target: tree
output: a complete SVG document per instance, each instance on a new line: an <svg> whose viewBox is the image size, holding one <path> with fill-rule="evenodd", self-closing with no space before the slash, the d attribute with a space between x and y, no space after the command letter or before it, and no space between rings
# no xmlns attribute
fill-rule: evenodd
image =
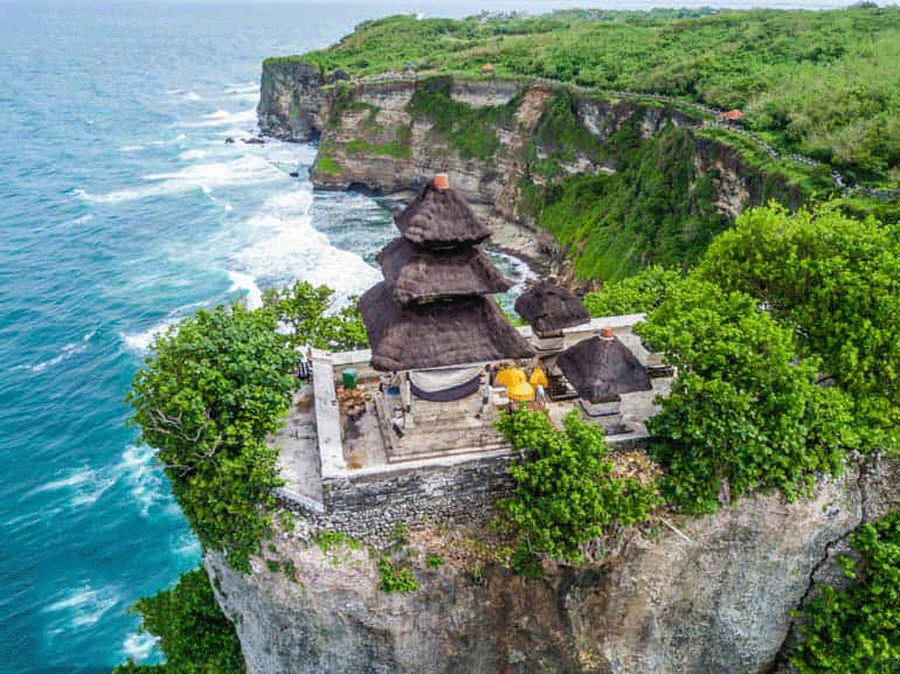
<svg viewBox="0 0 900 674"><path fill-rule="evenodd" d="M143 629L160 639L159 644L166 657L166 664L139 665L129 662L116 668L114 674L239 674L245 670L244 662L235 628L216 603L208 577L202 566L182 575L174 586L138 601L131 610L142 613Z"/></svg>
<svg viewBox="0 0 900 674"><path fill-rule="evenodd" d="M653 437L650 454L668 469L662 487L667 499L691 513L712 512L718 507L721 494L734 499L751 489L779 488L792 499L812 484L816 472L839 472L844 448L857 440L847 429L850 421L847 402L840 390L821 388L815 384L816 360L796 362L791 332L758 308L756 300L743 293L725 291L710 283L690 278L675 289L636 331L665 354L678 369L670 396L661 401L662 411L646 423Z"/></svg>
<svg viewBox="0 0 900 674"><path fill-rule="evenodd" d="M587 293L584 298L584 302L591 316L597 317L647 312L651 310L664 300L670 288L681 282L682 274L674 270L664 268L658 265L653 265L643 269L634 276L612 283L606 283L600 290Z"/></svg>
<svg viewBox="0 0 900 674"><path fill-rule="evenodd" d="M277 450L267 445L264 437L276 429L281 415L287 409L295 380L290 371L297 365L297 353L276 333L272 313L235 306L228 309L220 306L212 311L201 310L156 339L152 347L153 354L135 376L127 399L135 410L132 422L140 426L143 440L157 451L157 458L162 462L176 498L203 546L226 550L231 564L241 570L249 569L249 555L257 551L269 525L265 509L273 503L273 489L280 484L277 468Z"/></svg>
<svg viewBox="0 0 900 674"><path fill-rule="evenodd" d="M697 274L727 290L748 293L768 308L772 315L793 329L801 355L821 358L824 377L831 376L839 386L854 398L857 418L868 428L870 445L887 448L900 446L900 316L900 244L895 230L881 225L871 217L861 221L844 216L833 205L825 205L812 212L802 212L792 215L777 206L746 212L738 218L733 229L720 236L711 246Z"/></svg>
<svg viewBox="0 0 900 674"><path fill-rule="evenodd" d="M516 484L515 495L500 504L522 531L529 551L546 553L555 558L578 559L581 543L598 537L606 526L618 524L627 525L645 520L658 501L655 486L645 486L635 480L613 477L613 463L605 459L608 450L603 430L597 425L583 422L573 410L563 420L564 430L556 430L543 412L521 408L497 420L497 427L512 444L513 448L524 453L524 460L509 467Z"/></svg>
<svg viewBox="0 0 900 674"><path fill-rule="evenodd" d="M263 306L273 312L278 323L288 328L287 337L292 346L306 345L322 349L341 350L368 347L368 338L360 315L355 306L355 298L351 297L345 306L335 312L333 298L334 291L325 286L314 287L308 282L297 281L291 286L286 286L280 290L270 289L263 292Z"/></svg>

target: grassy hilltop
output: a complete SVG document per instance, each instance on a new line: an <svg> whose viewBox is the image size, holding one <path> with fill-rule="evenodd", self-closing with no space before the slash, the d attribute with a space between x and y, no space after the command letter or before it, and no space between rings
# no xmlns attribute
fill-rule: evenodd
<svg viewBox="0 0 900 674"><path fill-rule="evenodd" d="M900 7L861 6L828 12L772 11L655 10L649 13L570 9L532 18L513 14L479 16L458 20L395 16L363 23L334 46L302 56L325 72L340 68L357 77L401 72L482 74L483 65L494 67L488 77L544 77L602 89L670 95L721 109L739 108L745 115L744 124L783 151L804 154L835 167L853 180L875 185L896 185L900 179L900 118L891 112L900 109Z"/></svg>

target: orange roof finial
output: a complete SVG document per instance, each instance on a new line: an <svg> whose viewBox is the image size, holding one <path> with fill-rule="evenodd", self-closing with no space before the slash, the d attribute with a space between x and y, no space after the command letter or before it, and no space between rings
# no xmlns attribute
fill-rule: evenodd
<svg viewBox="0 0 900 674"><path fill-rule="evenodd" d="M436 189L443 191L449 189L449 178L447 174L443 173L435 174L434 181L434 185Z"/></svg>

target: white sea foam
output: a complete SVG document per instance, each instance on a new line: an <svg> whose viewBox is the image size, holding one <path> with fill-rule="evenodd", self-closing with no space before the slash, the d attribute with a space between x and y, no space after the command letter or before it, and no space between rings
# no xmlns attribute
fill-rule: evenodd
<svg viewBox="0 0 900 674"><path fill-rule="evenodd" d="M115 482L115 477L107 471L99 470L84 466L75 470L67 476L48 482L33 489L30 494L65 491L71 506L76 507L93 505Z"/></svg>
<svg viewBox="0 0 900 674"><path fill-rule="evenodd" d="M71 627L86 627L96 624L108 611L121 602L121 595L115 588L107 587L97 590L86 584L74 590L67 596L55 602L44 608L44 612L61 612L67 614Z"/></svg>
<svg viewBox="0 0 900 674"><path fill-rule="evenodd" d="M171 501L171 498L164 483L161 468L154 459L155 451L146 445L130 445L123 453L119 464L114 467L113 471L116 477L125 481L129 488L130 493L134 501L140 505L142 516L148 517L153 506Z"/></svg>
<svg viewBox="0 0 900 674"><path fill-rule="evenodd" d="M89 341L96 332L92 331L84 335L79 342L68 343L59 348L59 352L54 356L50 358L31 365L23 366L19 366L20 369L25 369L35 373L39 373L83 351L87 348Z"/></svg>
<svg viewBox="0 0 900 674"><path fill-rule="evenodd" d="M189 91L183 95L184 100L191 101L198 101L203 100L201 96L195 92Z"/></svg>
<svg viewBox="0 0 900 674"><path fill-rule="evenodd" d="M286 282L294 279L329 285L340 296L359 293L380 280L380 274L358 255L333 246L326 235L313 228L308 210L309 197L294 193L285 193L274 196L266 202L261 212L248 221L248 226L265 232L257 242L237 252L235 257L242 267L257 278L268 278Z"/></svg>
<svg viewBox="0 0 900 674"><path fill-rule="evenodd" d="M243 304L249 309L256 309L262 306L262 293L260 289L256 284L254 277L244 273L233 271L228 271L227 274L232 283L229 292L236 292L240 290L247 290Z"/></svg>
<svg viewBox="0 0 900 674"><path fill-rule="evenodd" d="M222 127L225 126L229 127L238 126L244 128L248 126L255 126L257 119L257 114L255 108L234 113L220 109L212 113L202 116L199 120L189 121L182 121L179 126L191 128Z"/></svg>
<svg viewBox="0 0 900 674"><path fill-rule="evenodd" d="M180 316L170 314L167 318L153 326L143 331L128 333L119 333L119 336L128 350L142 355L147 353L157 336L163 334L180 320Z"/></svg>
<svg viewBox="0 0 900 674"><path fill-rule="evenodd" d="M192 533L188 532L179 536L172 546L173 551L180 556L191 558L196 558L200 557L202 549L199 541Z"/></svg>
<svg viewBox="0 0 900 674"><path fill-rule="evenodd" d="M198 149L191 149L193 150L188 150L179 154L179 159L184 161L191 160L200 159L204 159L207 153L205 151Z"/></svg>
<svg viewBox="0 0 900 674"><path fill-rule="evenodd" d="M160 639L147 632L141 632L129 635L124 641L122 647L123 653L126 658L130 658L136 663L140 663L147 659Z"/></svg>
<svg viewBox="0 0 900 674"><path fill-rule="evenodd" d="M245 83L238 83L225 87L224 92L227 94L250 94L248 93L258 94L260 90L260 86L258 82L247 82Z"/></svg>
<svg viewBox="0 0 900 674"><path fill-rule="evenodd" d="M87 213L64 223L67 225L71 225L84 224L93 220L95 216L91 213Z"/></svg>
<svg viewBox="0 0 900 674"><path fill-rule="evenodd" d="M122 152L134 152L141 151L147 148L142 145L136 144L134 145L128 145L120 147L119 150Z"/></svg>
<svg viewBox="0 0 900 674"><path fill-rule="evenodd" d="M143 176L150 183L137 187L113 191L105 194L93 195L80 190L74 190L75 195L89 202L113 204L158 196L167 196L198 189L205 190L237 186L257 185L286 179L284 173L263 158L248 153L227 161L195 164L174 172L153 174Z"/></svg>

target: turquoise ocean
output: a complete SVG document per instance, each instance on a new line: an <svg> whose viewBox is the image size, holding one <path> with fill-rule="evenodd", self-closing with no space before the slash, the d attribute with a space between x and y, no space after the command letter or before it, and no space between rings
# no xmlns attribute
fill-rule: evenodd
<svg viewBox="0 0 900 674"><path fill-rule="evenodd" d="M386 3L11 2L0 0L0 597L0 674L101 672L131 656L140 663L161 658L152 636L138 633L139 617L126 611L139 598L166 587L199 562L201 552L148 448L139 444L123 398L155 335L199 308L236 300L258 305L261 289L298 279L331 285L341 297L362 291L380 279L373 255L396 234L390 216L377 202L360 195L313 192L306 176L316 148L268 140L263 146L241 142L255 136L261 62L267 56L298 53L330 44L363 20L400 12L460 17L486 9L542 12L569 2ZM581 3L638 10L670 2ZM748 3L798 7L804 4Z"/></svg>

